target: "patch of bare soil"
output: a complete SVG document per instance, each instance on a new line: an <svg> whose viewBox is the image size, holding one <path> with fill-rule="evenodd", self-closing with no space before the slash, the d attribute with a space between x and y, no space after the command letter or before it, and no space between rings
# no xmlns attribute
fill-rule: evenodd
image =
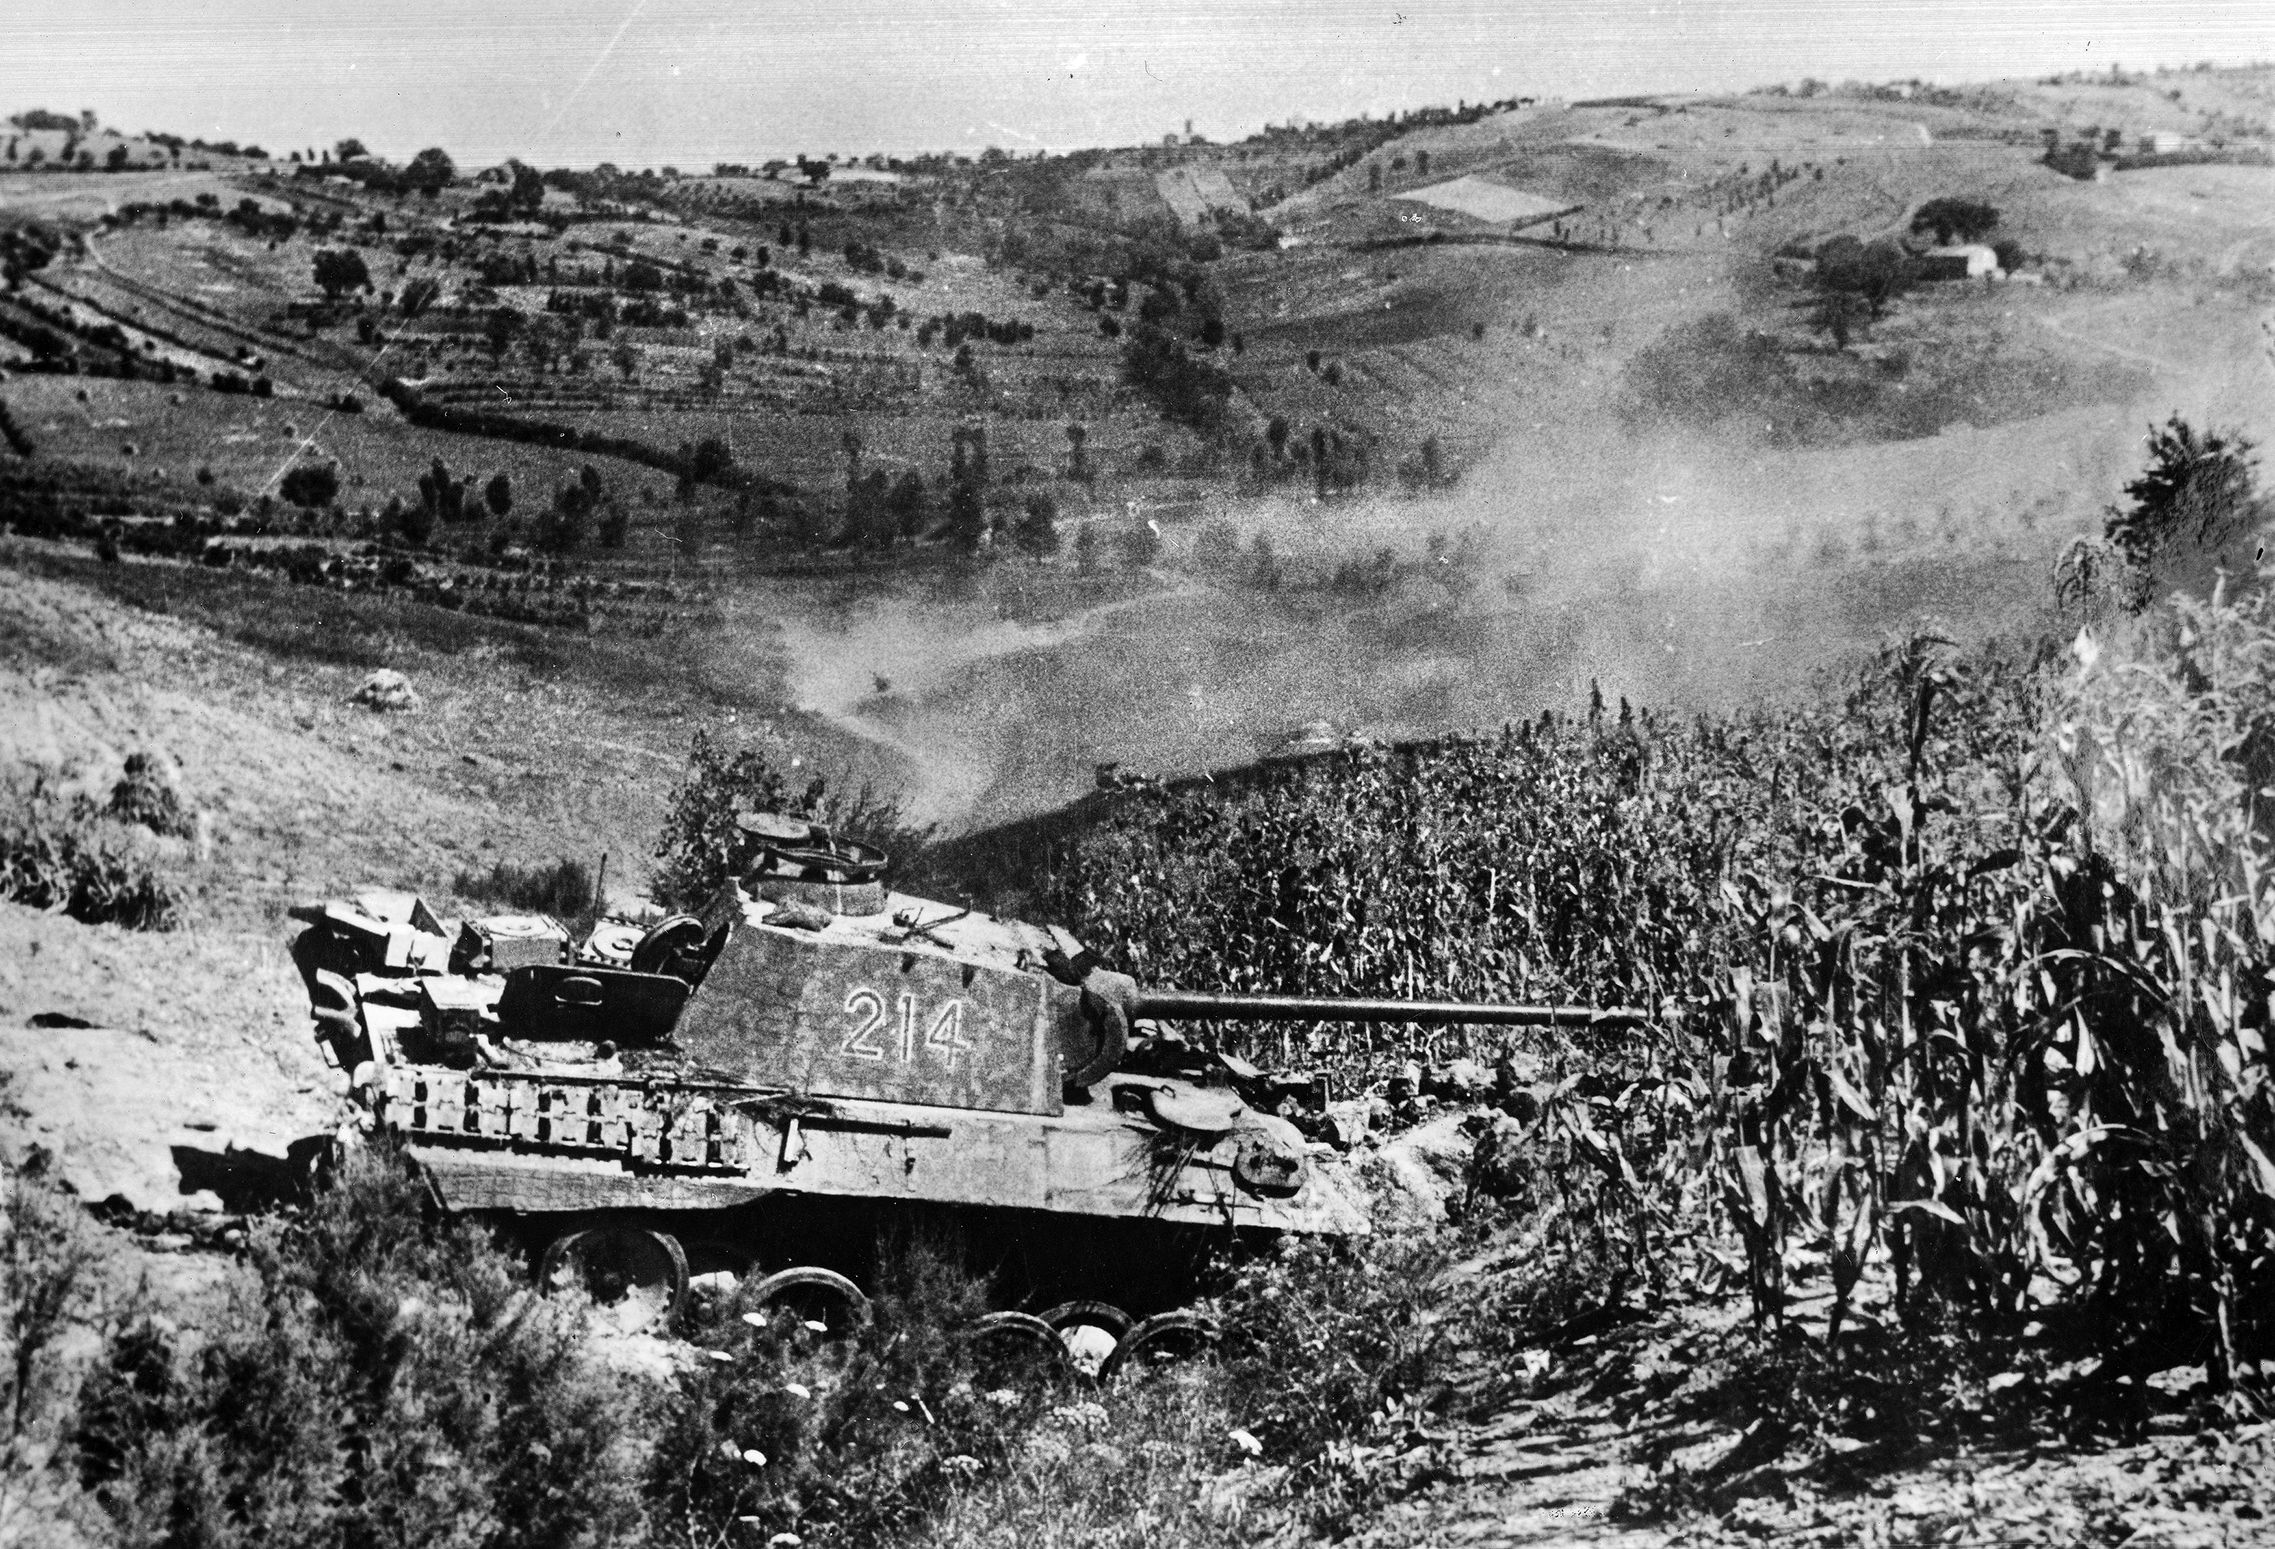
<svg viewBox="0 0 2275 1549"><path fill-rule="evenodd" d="M1369 1549L1430 1545L1605 1545L1699 1549L1774 1541L1794 1545L1949 1545L1964 1549L2027 1545L2236 1546L2275 1543L2275 1424L2223 1421L2194 1367L2158 1374L2138 1388L2095 1388L2072 1370L2051 1381L2042 1363L2017 1360L2032 1376L1969 1373L1940 1358L1935 1345L1896 1338L1883 1283L1862 1298L1863 1325L1844 1378L1821 1363L1824 1298L1808 1298L1783 1339L1753 1329L1740 1291L1651 1308L1613 1304L1570 1321L1558 1337L1517 1355L1522 1393L1482 1422L1448 1430L1398 1460L1412 1488L1350 1540Z"/></svg>
<svg viewBox="0 0 2275 1549"><path fill-rule="evenodd" d="M218 932L131 933L0 902L0 1067L8 1077L0 1124L0 1149L18 1156L34 1145L52 1155L54 1169L83 1201L137 1214L218 1213L256 1209L288 1193L322 1142L346 1117L343 1078L324 1064L309 1033L305 992L280 940Z"/></svg>

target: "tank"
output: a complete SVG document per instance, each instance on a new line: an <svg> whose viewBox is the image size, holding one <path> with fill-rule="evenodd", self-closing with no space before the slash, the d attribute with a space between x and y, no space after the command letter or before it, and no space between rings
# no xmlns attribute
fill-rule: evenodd
<svg viewBox="0 0 2275 1549"><path fill-rule="evenodd" d="M549 917L505 915L446 923L413 894L369 893L294 912L310 926L294 946L311 991L317 1037L377 1126L410 1152L446 1210L488 1217L530 1244L543 1286L582 1288L618 1327L660 1330L724 1277L761 1277L748 1298L829 1330L861 1317L883 1253L916 1240L953 1244L1001 1302L982 1332L1091 1371L1206 1341L1208 1321L1186 1305L1225 1252L1284 1234L1362 1235L1369 1221L1321 1080L1201 1051L1180 1026L1234 1020L1619 1026L1642 1020L1634 1011L1245 995L1138 986L1065 932L892 891L883 854L799 818L746 813L735 876L699 915L599 923L581 944Z"/></svg>

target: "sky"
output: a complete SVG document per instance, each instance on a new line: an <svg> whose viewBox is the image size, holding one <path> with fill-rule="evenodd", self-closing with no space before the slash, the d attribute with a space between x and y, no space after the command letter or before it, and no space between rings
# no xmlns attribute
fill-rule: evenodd
<svg viewBox="0 0 2275 1549"><path fill-rule="evenodd" d="M2275 60L2275 0L1353 0L1226 0L1107 5L1097 0L371 0L73 0L0 0L0 111L93 109L108 126L259 143L278 155L355 136L393 159L439 143L467 166L518 156L539 165L709 166L793 154L1053 149L1154 140L1186 123L1213 139L1236 139L1269 123L1510 97L1725 91L1803 78L1961 82L2080 69Z"/></svg>

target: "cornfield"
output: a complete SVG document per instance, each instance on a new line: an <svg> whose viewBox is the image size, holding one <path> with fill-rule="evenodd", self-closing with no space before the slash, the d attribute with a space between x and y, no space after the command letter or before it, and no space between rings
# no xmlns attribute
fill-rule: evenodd
<svg viewBox="0 0 2275 1549"><path fill-rule="evenodd" d="M1885 650L1840 697L1790 711L1684 724L1626 712L1511 726L1499 735L1280 771L1255 786L1136 794L1060 856L1039 900L1146 982L1259 990L1641 1004L1656 1014L1642 1039L1571 1033L1542 1052L1563 1077L1536 1124L1591 1165L1639 1269L1659 1274L1677 1236L1719 1244L1765 1322L1788 1318L1797 1265L1830 1273L1827 1340L1836 1351L1867 1273L1887 1278L1899 1313L2004 1340L2035 1321L2058 1349L2099 1356L2110 1378L2202 1363L2217 1386L2251 1387L2275 1322L2275 1123L2265 1043L2270 1007L2269 773L2275 770L2275 618L2257 597L2176 603L2103 642L2082 635L2070 656L1960 649L1927 635ZM1408 1059L1484 1052L1460 1033L1328 1026L1294 1037L1228 1026L1224 1046L1322 1068L1349 1091Z"/></svg>

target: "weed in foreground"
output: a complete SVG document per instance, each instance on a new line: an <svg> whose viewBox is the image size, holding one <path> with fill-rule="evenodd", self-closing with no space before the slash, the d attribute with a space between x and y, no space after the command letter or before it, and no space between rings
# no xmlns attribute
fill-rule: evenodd
<svg viewBox="0 0 2275 1549"><path fill-rule="evenodd" d="M48 1178L36 1152L25 1166L5 1168L5 1195L0 1200L0 1362L0 1542L34 1542L36 1531L74 1514L68 1485L49 1467L60 1421L69 1407L59 1372L59 1347L72 1321L83 1315L91 1247L77 1204ZM0 1071L0 1096L5 1096L8 1074Z"/></svg>
<svg viewBox="0 0 2275 1549"><path fill-rule="evenodd" d="M634 1381L596 1368L574 1310L536 1298L518 1267L475 1225L438 1219L417 1177L397 1155L357 1150L296 1217L263 1224L249 1255L259 1288L245 1294L227 1330L191 1349L149 1317L131 1317L113 1331L79 1398L73 1432L81 1484L103 1507L119 1545L214 1549L281 1543L428 1543L515 1549L638 1542L646 1525L637 1484L643 1407L656 1401Z"/></svg>

